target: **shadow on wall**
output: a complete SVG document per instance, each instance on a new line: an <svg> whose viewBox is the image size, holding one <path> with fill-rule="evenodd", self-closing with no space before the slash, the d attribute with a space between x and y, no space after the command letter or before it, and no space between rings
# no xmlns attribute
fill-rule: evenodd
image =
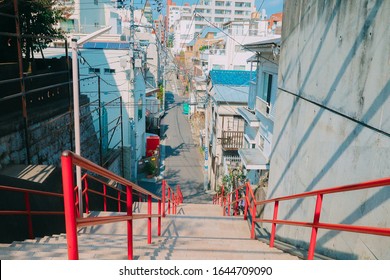
<svg viewBox="0 0 390 280"><path fill-rule="evenodd" d="M357 122L355 127L329 158L319 173L313 178L304 191L312 191L320 181L325 177L328 172L362 132L368 128L380 133L385 134L385 132L381 132L365 125L372 119L377 111L387 102L389 102L390 82L389 80L373 101L373 102L366 112L361 118L365 123L361 124L350 118L351 120ZM366 16L365 21L345 59L338 70L335 80L331 83L330 88L321 104L325 106L329 103L335 91L331 90L338 87L347 68L350 67L357 53L357 49L363 44L369 31L372 26L377 15L381 8L383 1L376 1L370 12ZM267 197L273 197L284 179L291 172L291 168L297 165L300 159L300 152L313 133L314 129L318 124L325 111L330 109L321 108L313 120L311 126L304 132L302 137L296 148L292 153L284 169L280 173L280 177ZM351 213L339 223L352 224L356 223L360 219L385 203L389 201L389 188L383 188L359 204L355 209L351 209ZM298 90L292 106L282 127L280 133L276 139L271 157L279 144L294 114L298 111L300 107L298 103L300 99L301 93L305 92L307 84L312 77L314 67L319 61L323 45L320 41L316 50L315 50L311 64L308 68L308 72ZM339 12L342 1L336 1L335 7L320 38L325 38L331 30L331 27L340 11ZM323 247L329 240L342 233L335 231L329 231L319 238L317 245L317 251L329 251ZM289 210L285 218L287 219L293 216L293 214L299 210L300 202L296 201ZM358 257L353 254L340 253L333 249L332 252L346 259L355 259ZM287 80L290 76L290 71L296 67L301 67L291 62L286 69L286 74L282 77ZM304 247L308 244L304 242L300 241ZM297 242L294 240L285 240L289 242ZM301 18L303 22L306 12ZM298 25L292 28L298 28ZM299 61L299 58L294 62Z"/></svg>

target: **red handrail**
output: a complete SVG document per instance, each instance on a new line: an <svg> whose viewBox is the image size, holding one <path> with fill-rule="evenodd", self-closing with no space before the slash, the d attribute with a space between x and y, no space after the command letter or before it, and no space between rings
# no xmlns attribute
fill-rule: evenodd
<svg viewBox="0 0 390 280"><path fill-rule="evenodd" d="M6 186L0 185L0 190L7 191L23 193L24 195L25 210L0 210L0 215L27 215L28 234L28 238L33 239L34 237L33 223L32 216L35 215L62 215L65 213L62 211L35 211L31 209L30 198L31 194L43 196L59 197L62 198L63 194L51 192L36 190L21 188Z"/></svg>
<svg viewBox="0 0 390 280"><path fill-rule="evenodd" d="M307 192L286 196L279 197L261 201L256 201L253 191L248 181L245 185L246 189L244 219L247 219L247 213L250 212L252 216L251 231L250 235L253 240L255 237L255 222L269 223L272 225L269 246L274 247L276 232L278 224L305 227L311 227L312 229L308 252L307 259L312 259L314 258L318 229L322 229L342 231L376 235L385 236L390 236L390 228L354 225L340 224L324 223L320 222L320 218L322 209L322 203L324 195L339 193L344 192L361 190L365 189L390 186L390 177L380 179L354 184L346 185ZM278 219L278 214L280 206L280 202L310 197L314 196L316 197L316 203L313 215L313 221L311 222ZM256 218L256 214L257 206L270 204L273 203L273 215L272 219Z"/></svg>
<svg viewBox="0 0 390 280"><path fill-rule="evenodd" d="M148 223L147 232L147 243L150 244L152 235L152 218L157 218L158 222L158 235L161 236L161 221L164 211L161 211L162 204L161 201L166 201L165 192L162 193L162 198L123 178L69 151L64 151L61 157L64 198L64 202L67 242L68 246L68 259L79 259L78 250L77 227L81 227L123 221L127 221L128 241L128 259L133 259L133 219L147 219ZM126 191L119 190L103 180L89 174L83 176L83 197L78 199L85 199L85 206L87 211L89 211L89 202L88 193L93 193L103 196L103 209L107 209L107 198L113 199L118 201L118 211L121 210L120 203L126 203L126 215L120 215L105 217L83 217L77 214L77 192L75 192L75 185L73 179L74 169L76 165L85 170L109 180L114 183L118 183L125 187ZM147 214L137 214L133 213L133 195L146 196L148 205ZM92 179L103 184L103 192L89 189L87 178ZM118 198L113 196L109 196L105 190L108 186L118 191ZM158 201L158 214L152 214L152 198ZM121 199L122 193L126 194L126 200ZM171 196L175 192L171 189ZM168 201L173 201L169 196Z"/></svg>
<svg viewBox="0 0 390 280"><path fill-rule="evenodd" d="M172 209L172 214L176 214L177 210L177 206L181 204L183 201L183 197L180 186L178 185L177 184L176 191L177 195L175 195L175 191L170 187L166 181L167 180L162 180L162 214L164 218L166 214L166 212L171 215L171 207ZM165 211L165 205L167 202L167 211Z"/></svg>
<svg viewBox="0 0 390 280"><path fill-rule="evenodd" d="M232 205L234 206L234 210L233 215L238 217L239 213L239 202L247 199L245 197L237 198L239 196L239 192L244 188L247 186L243 185L230 192L226 194L225 193L224 187L222 184L222 189L221 194L215 194L213 198L213 204L217 204L221 203L219 201L221 200L222 210L223 208L223 215L228 214L226 215L230 216L230 210ZM234 194L236 199L232 201L231 200L231 195Z"/></svg>

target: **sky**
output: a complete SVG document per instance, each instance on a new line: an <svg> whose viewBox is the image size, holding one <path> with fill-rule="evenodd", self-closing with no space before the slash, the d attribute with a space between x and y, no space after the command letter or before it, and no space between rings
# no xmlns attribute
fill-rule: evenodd
<svg viewBox="0 0 390 280"><path fill-rule="evenodd" d="M256 8L258 11L261 4L261 9L266 9L266 12L268 17L275 13L282 12L283 10L283 1L285 0L255 0ZM173 2L180 6L184 5L184 3L188 3L191 5L195 4L199 1L197 0L173 0ZM135 0L133 1L137 4L143 5L145 2L145 0ZM164 3L164 7L162 11L164 15L165 14L166 6L165 6L167 1L165 0L160 0ZM150 3L154 3L156 1L154 0L150 0Z"/></svg>

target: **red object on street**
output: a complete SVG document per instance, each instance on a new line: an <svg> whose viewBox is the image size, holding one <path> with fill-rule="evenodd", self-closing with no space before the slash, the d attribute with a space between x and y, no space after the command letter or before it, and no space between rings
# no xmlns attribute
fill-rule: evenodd
<svg viewBox="0 0 390 280"><path fill-rule="evenodd" d="M159 149L160 141L160 137L156 135L157 136L148 136L146 139L146 157L150 157L154 155L156 150Z"/></svg>

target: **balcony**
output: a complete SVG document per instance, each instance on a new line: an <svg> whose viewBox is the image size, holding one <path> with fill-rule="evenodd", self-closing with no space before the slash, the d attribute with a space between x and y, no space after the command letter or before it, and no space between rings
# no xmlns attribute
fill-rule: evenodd
<svg viewBox="0 0 390 280"><path fill-rule="evenodd" d="M238 150L242 148L243 146L244 132L240 131L223 131L221 140L222 149L226 151L227 150Z"/></svg>
<svg viewBox="0 0 390 280"><path fill-rule="evenodd" d="M201 51L200 54L200 59L203 60L207 61L209 56L210 52L209 50L203 50L205 51Z"/></svg>
<svg viewBox="0 0 390 280"><path fill-rule="evenodd" d="M273 107L271 107L271 105L262 99L258 97L256 97L256 110L260 113L264 115L266 117L272 120L273 120Z"/></svg>
<svg viewBox="0 0 390 280"><path fill-rule="evenodd" d="M250 81L249 90L248 103L248 107L250 110L254 110L255 109L256 101L256 82L252 81Z"/></svg>

